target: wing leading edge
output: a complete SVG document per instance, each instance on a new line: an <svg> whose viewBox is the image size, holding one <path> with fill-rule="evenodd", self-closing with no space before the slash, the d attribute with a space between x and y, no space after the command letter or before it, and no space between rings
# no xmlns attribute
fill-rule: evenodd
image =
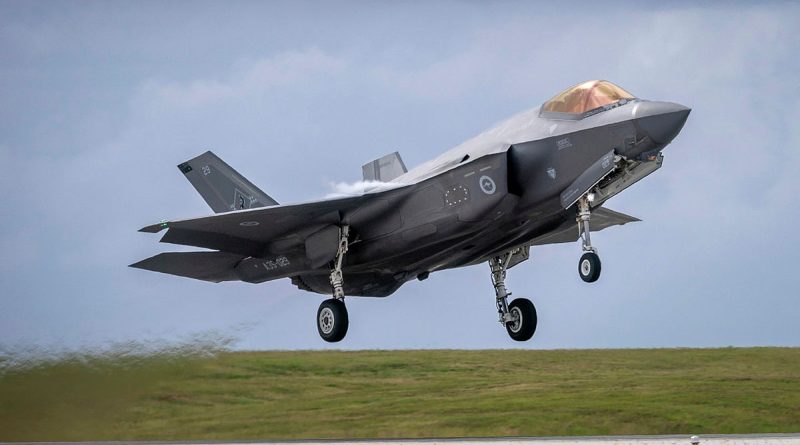
<svg viewBox="0 0 800 445"><path fill-rule="evenodd" d="M264 253L271 243L283 237L290 237L314 232L322 227L340 223L342 212L356 207L364 199L363 195L308 203L277 206L229 212L210 216L183 220L167 221L142 228L140 232L155 233L168 229L160 242L219 250L249 256L258 256Z"/></svg>

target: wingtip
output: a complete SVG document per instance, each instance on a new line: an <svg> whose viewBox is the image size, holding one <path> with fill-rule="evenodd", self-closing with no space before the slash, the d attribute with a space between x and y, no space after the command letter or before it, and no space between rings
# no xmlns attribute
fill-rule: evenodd
<svg viewBox="0 0 800 445"><path fill-rule="evenodd" d="M157 233L168 227L168 223L166 222L160 222L162 223L154 224L139 229L139 232L148 233Z"/></svg>
<svg viewBox="0 0 800 445"><path fill-rule="evenodd" d="M145 263L146 259L145 260L141 260L134 263L128 265L127 267L133 268L144 269L143 264Z"/></svg>

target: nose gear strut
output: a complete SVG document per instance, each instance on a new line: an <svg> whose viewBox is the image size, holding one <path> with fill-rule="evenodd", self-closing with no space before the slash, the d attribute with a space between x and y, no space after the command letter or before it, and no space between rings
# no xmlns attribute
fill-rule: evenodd
<svg viewBox="0 0 800 445"><path fill-rule="evenodd" d="M590 198L593 194L591 192L581 197L578 201L578 212L576 220L581 241L583 254L579 261L578 268L579 274L582 280L589 283L597 281L600 275L601 269L601 264L597 249L591 245L590 231L590 221L591 217Z"/></svg>

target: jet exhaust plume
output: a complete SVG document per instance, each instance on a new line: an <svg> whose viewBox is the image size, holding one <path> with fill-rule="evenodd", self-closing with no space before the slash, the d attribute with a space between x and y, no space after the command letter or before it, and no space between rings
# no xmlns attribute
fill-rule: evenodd
<svg viewBox="0 0 800 445"><path fill-rule="evenodd" d="M402 184L392 182L372 181L362 181L352 182L354 183L342 182L330 182L329 187L333 190L325 196L325 199L364 195L364 194L381 190L385 190L401 186Z"/></svg>

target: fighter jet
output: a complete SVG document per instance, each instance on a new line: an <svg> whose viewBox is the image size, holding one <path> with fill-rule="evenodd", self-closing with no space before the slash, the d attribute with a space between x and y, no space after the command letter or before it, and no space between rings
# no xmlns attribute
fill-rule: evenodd
<svg viewBox="0 0 800 445"><path fill-rule="evenodd" d="M662 167L662 151L682 129L691 109L675 103L644 100L607 81L593 80L573 86L533 109L521 113L409 171L397 151L362 166L363 178L368 185L363 193L282 206L209 151L177 166L216 214L206 217L161 222L140 229L154 234L166 230L160 242L210 249L202 251L162 253L131 265L132 267L213 282L236 281L259 283L288 277L299 289L332 296L321 303L316 315L317 330L324 341L338 342L346 336L349 320L344 296L388 297L410 280L424 280L435 271L488 263L499 321L513 340L526 341L534 335L538 319L534 304L527 298L510 299L505 280L507 271L527 259L533 246L580 241L579 277L590 284L599 278L602 264L589 236L591 232L640 220L604 207L607 200Z"/></svg>

